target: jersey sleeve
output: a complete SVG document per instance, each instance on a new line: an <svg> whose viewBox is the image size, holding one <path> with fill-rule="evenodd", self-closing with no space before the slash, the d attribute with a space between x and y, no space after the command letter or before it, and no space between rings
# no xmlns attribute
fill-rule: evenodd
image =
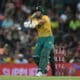
<svg viewBox="0 0 80 80"><path fill-rule="evenodd" d="M50 22L50 20L48 16L45 15L41 18L47 22Z"/></svg>

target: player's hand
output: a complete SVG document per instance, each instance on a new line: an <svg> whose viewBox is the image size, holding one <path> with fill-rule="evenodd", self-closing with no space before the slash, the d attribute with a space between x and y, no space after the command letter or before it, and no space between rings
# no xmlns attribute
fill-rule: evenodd
<svg viewBox="0 0 80 80"><path fill-rule="evenodd" d="M29 20L30 21L25 21L24 23L24 27L27 28L29 28L31 21Z"/></svg>
<svg viewBox="0 0 80 80"><path fill-rule="evenodd" d="M29 21L25 21L24 23L24 27L27 28L35 28L36 27L35 23L30 20Z"/></svg>

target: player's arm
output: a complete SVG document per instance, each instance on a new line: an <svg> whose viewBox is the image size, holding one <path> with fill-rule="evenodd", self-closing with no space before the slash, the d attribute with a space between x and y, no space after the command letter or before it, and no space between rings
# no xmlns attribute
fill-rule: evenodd
<svg viewBox="0 0 80 80"><path fill-rule="evenodd" d="M47 21L44 19L39 19L38 21L39 25L41 25L45 23Z"/></svg>
<svg viewBox="0 0 80 80"><path fill-rule="evenodd" d="M24 27L27 28L35 28L39 23L36 19L30 20L32 19L29 20L24 22Z"/></svg>
<svg viewBox="0 0 80 80"><path fill-rule="evenodd" d="M24 22L24 27L29 28L35 28L36 26L44 24L46 21L45 19L38 19L40 20L33 19L29 19L29 20Z"/></svg>

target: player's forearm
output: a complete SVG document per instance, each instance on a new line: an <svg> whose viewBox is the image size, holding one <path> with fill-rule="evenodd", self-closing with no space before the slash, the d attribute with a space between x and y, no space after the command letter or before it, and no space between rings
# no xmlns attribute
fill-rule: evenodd
<svg viewBox="0 0 80 80"><path fill-rule="evenodd" d="M38 21L39 25L46 23L45 22L45 20L41 19L39 20Z"/></svg>

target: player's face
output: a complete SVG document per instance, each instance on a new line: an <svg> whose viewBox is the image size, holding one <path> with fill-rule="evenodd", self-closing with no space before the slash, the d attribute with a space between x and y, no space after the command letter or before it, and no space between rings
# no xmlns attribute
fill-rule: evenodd
<svg viewBox="0 0 80 80"><path fill-rule="evenodd" d="M36 14L37 17L40 17L41 15L41 11L37 11Z"/></svg>

